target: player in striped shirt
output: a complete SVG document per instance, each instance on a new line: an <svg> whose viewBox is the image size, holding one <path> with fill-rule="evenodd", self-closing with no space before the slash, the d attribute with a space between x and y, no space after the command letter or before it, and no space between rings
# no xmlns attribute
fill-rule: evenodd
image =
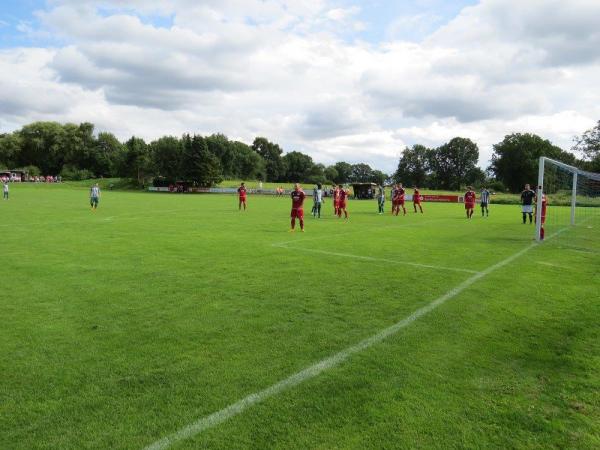
<svg viewBox="0 0 600 450"><path fill-rule="evenodd" d="M100 197L100 189L98 183L96 183L91 187L90 192L90 205L92 209L92 212L96 210L98 206Z"/></svg>
<svg viewBox="0 0 600 450"><path fill-rule="evenodd" d="M482 218L484 215L489 217L489 211L488 207L490 202L490 192L484 187L482 187L480 200Z"/></svg>

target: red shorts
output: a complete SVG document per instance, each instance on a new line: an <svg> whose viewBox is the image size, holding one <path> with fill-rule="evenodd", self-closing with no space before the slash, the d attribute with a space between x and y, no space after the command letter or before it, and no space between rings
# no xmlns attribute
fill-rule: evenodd
<svg viewBox="0 0 600 450"><path fill-rule="evenodd" d="M291 212L291 218L295 218L302 219L304 218L304 212L302 208L298 209L292 209Z"/></svg>
<svg viewBox="0 0 600 450"><path fill-rule="evenodd" d="M239 201L242 202L246 203L244 202L246 202L246 197L239 197Z"/></svg>
<svg viewBox="0 0 600 450"><path fill-rule="evenodd" d="M340 201L336 200L334 202L334 207L335 209L339 208L339 202Z"/></svg>
<svg viewBox="0 0 600 450"><path fill-rule="evenodd" d="M401 200L393 201L393 206L404 206L405 204L405 200L403 199Z"/></svg>
<svg viewBox="0 0 600 450"><path fill-rule="evenodd" d="M339 202L338 205L338 209L346 209L347 205L346 202Z"/></svg>
<svg viewBox="0 0 600 450"><path fill-rule="evenodd" d="M415 200L413 201L414 205L420 205L421 203L421 201L419 200Z"/></svg>
<svg viewBox="0 0 600 450"><path fill-rule="evenodd" d="M475 204L473 203L465 203L465 208L466 210L470 209L474 209L475 208Z"/></svg>

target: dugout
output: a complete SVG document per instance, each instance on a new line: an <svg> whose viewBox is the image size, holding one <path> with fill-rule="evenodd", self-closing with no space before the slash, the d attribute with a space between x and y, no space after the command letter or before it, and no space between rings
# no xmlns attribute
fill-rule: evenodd
<svg viewBox="0 0 600 450"><path fill-rule="evenodd" d="M26 181L28 177L28 173L26 171L18 170L8 170L6 171L1 171L0 174L0 179L6 179L10 181L17 182L19 182Z"/></svg>
<svg viewBox="0 0 600 450"><path fill-rule="evenodd" d="M352 185L355 199L373 199L375 198L378 185L375 183L353 183Z"/></svg>

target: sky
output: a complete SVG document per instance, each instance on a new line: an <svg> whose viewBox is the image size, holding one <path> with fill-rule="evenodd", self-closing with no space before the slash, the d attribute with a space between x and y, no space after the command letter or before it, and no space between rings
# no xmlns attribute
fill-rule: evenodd
<svg viewBox="0 0 600 450"><path fill-rule="evenodd" d="M303 151L319 163L365 162L390 174L395 170L403 148L420 143L434 148L457 136L470 138L480 146L480 167L488 166L494 145L513 132L533 132L568 150L573 140L600 120L600 27L600 0L363 0L128 0L0 0L0 132L11 132L32 121L93 122L97 131L110 131L123 140L135 135L150 141L164 135L221 133L250 144L257 135L279 143L285 151Z"/></svg>

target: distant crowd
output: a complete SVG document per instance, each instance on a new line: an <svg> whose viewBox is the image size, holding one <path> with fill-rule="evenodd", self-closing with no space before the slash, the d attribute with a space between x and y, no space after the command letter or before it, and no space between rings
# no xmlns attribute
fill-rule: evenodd
<svg viewBox="0 0 600 450"><path fill-rule="evenodd" d="M58 183L62 182L61 176L50 176L52 175L44 176L18 175L4 173L0 176L0 180L2 183L13 182L25 182L48 183Z"/></svg>

